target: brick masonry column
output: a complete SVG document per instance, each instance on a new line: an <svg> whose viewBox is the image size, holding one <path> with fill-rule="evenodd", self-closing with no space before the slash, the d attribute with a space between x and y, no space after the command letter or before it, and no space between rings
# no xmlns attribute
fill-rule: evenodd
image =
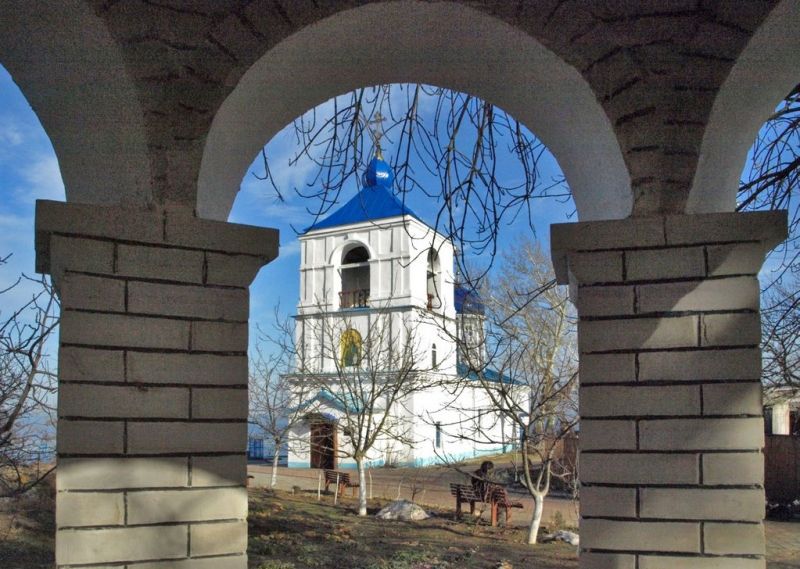
<svg viewBox="0 0 800 569"><path fill-rule="evenodd" d="M553 257L559 282L568 283L579 313L580 391L581 569L764 569L763 425L760 376L759 272L767 252L788 234L785 211L672 216L554 225L551 234Z"/></svg>
<svg viewBox="0 0 800 569"><path fill-rule="evenodd" d="M132 569L246 569L247 526L246 455L248 396L248 287L260 267L277 256L278 234L275 230L197 219L184 210L141 210L39 201L36 213L37 271L52 274L63 306L60 330L57 453L56 562L59 567L111 566Z"/></svg>

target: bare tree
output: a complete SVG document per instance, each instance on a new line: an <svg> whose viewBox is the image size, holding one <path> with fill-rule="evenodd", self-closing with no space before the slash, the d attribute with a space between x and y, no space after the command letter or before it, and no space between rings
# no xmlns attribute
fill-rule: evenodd
<svg viewBox="0 0 800 569"><path fill-rule="evenodd" d="M293 344L285 342L275 342L268 333L261 332L254 356L250 361L249 380L249 421L259 429L272 444L273 450L270 487L275 489L281 449L296 444L291 435L294 429L305 420L306 410L296 402L306 400L309 387L305 382L290 382L291 374L294 370L296 355L292 350ZM276 306L273 336L282 334L285 330L293 338L292 321L280 318L280 308Z"/></svg>
<svg viewBox="0 0 800 569"><path fill-rule="evenodd" d="M762 311L762 325L763 331L762 348L762 381L767 394L774 394L789 398L800 395L800 307L798 303L796 282L792 281L788 286L776 284L764 295Z"/></svg>
<svg viewBox="0 0 800 569"><path fill-rule="evenodd" d="M534 242L526 241L504 254L499 277L483 286L483 297L486 308L486 335L477 346L459 335L460 351L469 371L464 379L471 385L477 381L492 403L491 416L514 426L520 437L519 443L522 456L522 484L534 500L534 511L529 524L528 544L536 544L545 499L550 490L553 476L567 478L575 475L573 464L563 460L564 439L573 433L578 420L577 399L577 356L573 318L565 287L556 287L549 260ZM460 424L460 435L482 444L505 443L496 439L498 431L492 422L484 420Z"/></svg>
<svg viewBox="0 0 800 569"><path fill-rule="evenodd" d="M303 332L298 334L299 341L291 351L297 354L297 371L287 378L294 386L304 386L303 396L296 402L309 417L320 411L335 412L338 432L345 442L336 449L338 456L352 458L357 465L359 481L359 516L367 515L366 464L382 453L384 460L393 445L413 446L415 442L410 429L410 418L406 405L410 396L433 385L437 376L421 364L424 360L416 338L413 322L395 317L391 311L372 311L368 317L350 317L328 312L320 305L315 315L305 320ZM282 337L290 342L293 337L288 330Z"/></svg>
<svg viewBox="0 0 800 569"><path fill-rule="evenodd" d="M476 275L462 260L483 252L495 257L499 227L508 222L525 216L532 231L537 198L569 199L569 190L563 178L547 179L542 176L540 166L548 150L525 126L489 103L464 93L420 84L393 84L360 89L334 99L330 105L309 111L292 124L298 148L289 165L309 159L317 168L307 186L296 188L280 187L273 174L275 165L263 150L263 172L253 174L266 181L279 199L286 199L291 192L308 199L308 213L321 218L335 207L348 183L360 184L360 175L375 146L374 125L380 123L391 148L391 163L397 175L395 193L405 201L412 189L421 192L435 204L435 228L454 242L461 253L457 258L460 272L471 281L487 273L493 263L484 263ZM791 91L762 128L754 144L740 184L737 209L741 211L780 209L790 210L790 236L786 245L771 256L781 264L765 287L781 282L787 272L792 280L800 271L796 243L800 221L800 203L797 190L800 179L800 84ZM780 305L791 311L796 295L784 296Z"/></svg>
<svg viewBox="0 0 800 569"><path fill-rule="evenodd" d="M737 209L741 211L785 209L789 211L789 236L786 242L772 253L767 264L770 268L762 285L762 345L764 357L762 380L768 393L777 390L796 393L798 388L796 346L796 334L798 330L798 303L800 299L797 284L800 277L800 249L797 244L800 237L800 85L797 85L787 96L761 129L752 149L740 186Z"/></svg>
<svg viewBox="0 0 800 569"><path fill-rule="evenodd" d="M0 322L0 493L7 496L25 493L47 475L53 467L42 469L39 463L42 449L51 439L54 418L52 398L55 392L55 376L49 371L46 349L48 340L59 323L59 306L54 290L47 279L28 279L24 275L13 284L0 292L6 293L23 280L34 282L38 289L29 300ZM0 260L0 264L5 264L7 257Z"/></svg>
<svg viewBox="0 0 800 569"><path fill-rule="evenodd" d="M800 187L800 83L787 96L761 129L751 150L749 162L745 170L739 190L737 209L741 211L786 209L790 211L790 237L788 243L795 243L800 236L797 230L800 223L800 197L797 192ZM786 267L794 267L798 256L797 247L784 247L785 261Z"/></svg>
<svg viewBox="0 0 800 569"><path fill-rule="evenodd" d="M317 168L305 188L281 188L273 175L274 165L263 150L263 172L253 175L265 181L280 200L287 199L290 191L306 199L308 213L316 218L325 217L341 200L341 193L350 183L361 184L360 174L384 136L392 150L390 161L396 175L395 193L404 203L412 189L427 197L435 216L434 229L451 240L465 256L486 253L493 258L497 250L497 233L502 225L520 217L526 218L532 231L536 199L547 197L568 200L570 195L562 177L543 179L538 164L547 150L524 126L497 107L476 97L447 89L417 84L392 84L360 89L333 99L331 104L308 112L293 122L298 149L289 166L309 159ZM469 270L462 265L461 271L466 274Z"/></svg>

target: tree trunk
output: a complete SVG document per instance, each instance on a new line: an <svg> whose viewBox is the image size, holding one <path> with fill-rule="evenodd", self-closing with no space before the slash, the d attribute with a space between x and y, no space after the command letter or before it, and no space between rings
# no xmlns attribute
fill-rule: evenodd
<svg viewBox="0 0 800 569"><path fill-rule="evenodd" d="M531 545L537 544L537 539L543 513L544 499L544 494L538 493L538 492L534 494L534 510L529 527L528 538L527 543Z"/></svg>
<svg viewBox="0 0 800 569"><path fill-rule="evenodd" d="M279 457L279 447L280 446L276 445L273 458L272 465L272 471L270 484L270 488L274 490L276 486L277 482L278 467Z"/></svg>
<svg viewBox="0 0 800 569"><path fill-rule="evenodd" d="M363 458L356 459L359 479L359 503L358 516L367 516L367 490L365 472Z"/></svg>

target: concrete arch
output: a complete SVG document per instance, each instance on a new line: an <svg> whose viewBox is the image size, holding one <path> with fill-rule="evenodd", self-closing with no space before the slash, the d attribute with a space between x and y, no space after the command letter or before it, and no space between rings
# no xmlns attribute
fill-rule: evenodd
<svg viewBox="0 0 800 569"><path fill-rule="evenodd" d="M4 33L0 34L0 59L34 110L52 143L58 159L68 201L99 204L148 202L150 198L150 169L144 123L136 90L127 72L119 49L102 19L93 13L87 4L79 0L63 0L55 10L51 3L9 0L0 4L0 19L4 24Z"/></svg>
<svg viewBox="0 0 800 569"><path fill-rule="evenodd" d="M266 53L247 71L216 113L207 139L199 172L197 210L201 218L226 219L245 171L264 143L298 115L337 95L368 85L399 82L421 82L467 92L497 105L531 128L556 156L571 187L581 220L620 218L630 215L632 204L630 178L610 122L589 85L576 70L524 32L490 16L456 3L425 3L405 0L368 5L338 13L294 34Z"/></svg>
<svg viewBox="0 0 800 569"><path fill-rule="evenodd" d="M783 0L772 11L755 33L739 57L716 97L704 135L697 168L686 207L687 213L700 213L732 211L736 208L736 195L742 170L749 150L759 130L778 104L800 80L800 3L795 0Z"/></svg>
<svg viewBox="0 0 800 569"><path fill-rule="evenodd" d="M363 247L368 252L370 260L377 258L375 252L371 246L366 241L359 239L348 239L333 248L328 260L329 264L337 268L341 266L344 253L346 249L358 247Z"/></svg>

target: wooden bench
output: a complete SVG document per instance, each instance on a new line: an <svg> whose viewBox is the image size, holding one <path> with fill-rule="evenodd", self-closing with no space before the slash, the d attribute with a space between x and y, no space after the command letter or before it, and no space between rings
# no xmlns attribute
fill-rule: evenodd
<svg viewBox="0 0 800 569"><path fill-rule="evenodd" d="M359 487L359 483L352 483L350 479L350 474L333 470L324 470L325 480L325 490L327 493L331 484L339 486L338 493L342 496L346 488L351 488L351 495L355 497L355 489Z"/></svg>
<svg viewBox="0 0 800 569"><path fill-rule="evenodd" d="M450 483L450 492L456 499L456 518L462 517L462 510L461 503L470 503L470 513L474 514L476 502L487 502L490 504L491 518L491 526L497 526L498 520L498 512L502 509L505 513L505 522L507 526L511 519L511 510L514 508L524 508L523 503L519 501L511 501L504 487L494 484L488 486L487 496L480 496L473 485L467 484L462 484Z"/></svg>
<svg viewBox="0 0 800 569"><path fill-rule="evenodd" d="M470 503L470 513L474 515L475 507L475 503L484 501L483 497L479 496L472 485L468 484L464 484L450 483L450 494L456 498L456 518L460 518L462 514L461 503Z"/></svg>
<svg viewBox="0 0 800 569"><path fill-rule="evenodd" d="M524 508L523 502L509 500L507 492L504 487L496 485L492 485L489 490L489 495L491 507L491 524L493 527L497 526L498 518L498 510L502 508L505 512L505 525L508 526L511 519L511 510L514 508Z"/></svg>

